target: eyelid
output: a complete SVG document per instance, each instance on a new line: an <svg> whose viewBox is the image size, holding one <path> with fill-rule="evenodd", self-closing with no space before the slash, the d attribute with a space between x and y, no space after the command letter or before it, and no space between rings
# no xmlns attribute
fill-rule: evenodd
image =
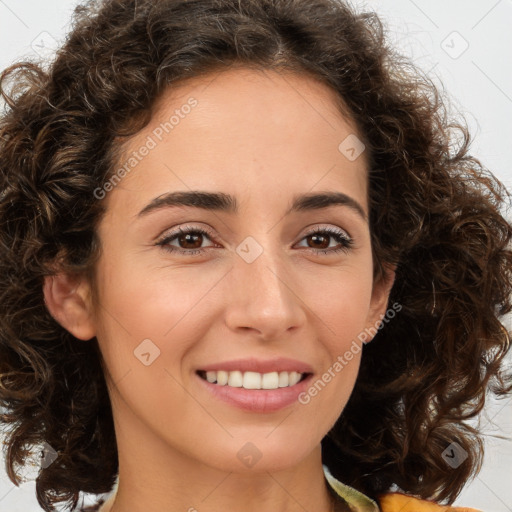
<svg viewBox="0 0 512 512"><path fill-rule="evenodd" d="M300 239L304 238L304 237L315 233L319 231L325 231L338 233L346 235L347 240L354 240L350 234L347 230L336 225L322 223L318 224L313 224L313 228L307 227L305 233L301 235Z"/></svg>
<svg viewBox="0 0 512 512"><path fill-rule="evenodd" d="M206 233L210 239L215 238L215 234L210 228L200 224L195 225L186 223L187 224L181 224L176 227L170 228L166 230L163 234L159 235L155 244L156 245L160 244L160 243L176 236L182 233L195 232L197 231L200 232L202 231Z"/></svg>
<svg viewBox="0 0 512 512"><path fill-rule="evenodd" d="M346 230L338 226L326 225L316 225L313 229L309 230L300 237L299 243L308 237L317 234L327 234L328 237L337 240L338 245L341 244L341 247L335 248L329 248L323 249L311 247L305 247L304 249L310 252L317 254L331 255L340 253L341 252L347 253L354 247L354 240Z"/></svg>
<svg viewBox="0 0 512 512"><path fill-rule="evenodd" d="M172 229L159 237L155 245L160 246L171 253L177 253L183 255L195 255L206 252L207 249L216 246L215 237L210 228L200 225L192 225L187 224L179 225L177 229ZM344 229L337 226L323 224L317 225L303 233L300 237L297 243L299 243L309 236L319 233L321 234L326 233L332 238L336 238L343 239L344 245L340 248L317 249L310 247L304 248L315 253L334 254L343 251L347 252L354 243L353 239L349 233ZM181 234L187 234L192 232L205 235L209 238L213 245L196 249L184 249L168 245L170 242Z"/></svg>

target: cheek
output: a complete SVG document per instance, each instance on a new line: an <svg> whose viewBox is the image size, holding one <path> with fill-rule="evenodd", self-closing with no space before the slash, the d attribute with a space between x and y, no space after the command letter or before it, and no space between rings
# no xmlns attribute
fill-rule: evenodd
<svg viewBox="0 0 512 512"><path fill-rule="evenodd" d="M216 294L214 286L218 279L218 275L205 274L182 267L173 267L172 269L143 267L128 260L117 265L102 262L98 267L98 274L100 305L98 309L97 334L98 340L111 371L122 374L139 362L141 353L149 352L152 368L169 367L174 360L179 360L195 340L199 339L211 324L211 308L207 305L217 303L223 299ZM172 351L167 350L172 344Z"/></svg>
<svg viewBox="0 0 512 512"><path fill-rule="evenodd" d="M178 270L174 272L155 272L128 270L119 266L103 274L108 285L100 287L101 306L100 311L101 322L97 337L109 375L111 397L121 414L131 414L125 408L160 425L162 429L170 422L178 421L180 416L192 414L187 408L194 408L179 382L185 382L179 364L202 333L199 329L209 322L200 318L202 310L198 305L205 294L211 287L211 283L195 280L192 288L189 273ZM160 414L154 415L153 410L160 410Z"/></svg>
<svg viewBox="0 0 512 512"><path fill-rule="evenodd" d="M364 262L360 259L357 266L345 267L335 274L331 273L322 279L317 276L317 285L307 299L308 304L314 305L313 310L318 319L319 333L321 329L323 349L327 352L324 371L312 385L304 398L304 402L311 401L311 406L318 409L315 413L329 416L330 421L334 423L344 407L353 389L358 374L362 351L361 333L365 332L371 300L373 280L371 268L371 258L367 257ZM319 399L314 398L318 395Z"/></svg>
<svg viewBox="0 0 512 512"><path fill-rule="evenodd" d="M327 423L330 429L340 416L352 392L357 378L363 349L359 336L364 331L371 300L372 274L363 268L354 268L350 270L345 269L336 276L331 275L323 281L317 281L319 286L314 288L316 291L308 296L307 301L312 307L322 342L322 349L326 351L322 373L316 376L306 391L298 400L307 409L309 418L323 417L322 429Z"/></svg>
<svg viewBox="0 0 512 512"><path fill-rule="evenodd" d="M339 346L364 330L370 309L372 293L372 280L371 263L367 265L362 264L343 267L338 271L319 274L309 281L309 291L303 290L307 303L318 317L329 329L335 346Z"/></svg>

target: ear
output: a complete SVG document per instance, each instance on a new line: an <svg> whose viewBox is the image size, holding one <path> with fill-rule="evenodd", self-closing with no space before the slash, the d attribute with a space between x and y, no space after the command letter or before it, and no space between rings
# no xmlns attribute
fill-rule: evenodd
<svg viewBox="0 0 512 512"><path fill-rule="evenodd" d="M385 316L388 306L389 295L395 280L396 270L396 266L386 266L384 274L376 281L374 281L369 311L367 319L366 332L366 338L365 343L370 342L376 334L382 319Z"/></svg>
<svg viewBox="0 0 512 512"><path fill-rule="evenodd" d="M46 306L52 316L57 322L74 336L79 339L84 340L88 340L94 337L96 332L92 312L92 307L90 290L90 286L86 279L77 275L61 274L45 276L43 288L44 298Z"/></svg>

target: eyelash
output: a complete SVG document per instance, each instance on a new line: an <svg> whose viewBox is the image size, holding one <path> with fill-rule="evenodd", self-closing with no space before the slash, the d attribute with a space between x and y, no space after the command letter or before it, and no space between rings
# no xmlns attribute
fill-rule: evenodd
<svg viewBox="0 0 512 512"><path fill-rule="evenodd" d="M182 255L191 256L202 254L206 251L206 248L200 249L181 249L170 246L169 243L181 235L194 234L199 234L203 236L207 236L210 240L213 238L211 234L203 229L196 227L189 228L181 228L176 232L170 234L160 241L155 244L161 246L164 250L170 253L177 253ZM304 235L301 241L305 238L318 234L328 235L336 240L342 246L335 249L322 249L306 248L317 253L322 253L326 255L342 252L348 253L354 241L342 230L338 228L316 228L316 229Z"/></svg>

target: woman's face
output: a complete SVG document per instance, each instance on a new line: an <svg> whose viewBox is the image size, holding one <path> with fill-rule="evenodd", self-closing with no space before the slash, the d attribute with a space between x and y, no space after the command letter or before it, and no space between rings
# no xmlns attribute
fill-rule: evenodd
<svg viewBox="0 0 512 512"><path fill-rule="evenodd" d="M293 466L311 453L339 417L353 389L361 356L361 333L384 315L389 285L373 282L368 212L366 156L355 137L355 128L336 111L333 91L309 78L289 74L233 69L191 81L167 92L159 99L151 123L128 142L117 179L106 185L106 214L98 227L103 250L97 269L98 300L95 305L94 328L106 365L118 441L143 442L226 471L271 470ZM198 374L206 369L211 380L228 378L228 384L208 382ZM292 370L307 376L294 385ZM262 384L278 389L245 389Z"/></svg>

